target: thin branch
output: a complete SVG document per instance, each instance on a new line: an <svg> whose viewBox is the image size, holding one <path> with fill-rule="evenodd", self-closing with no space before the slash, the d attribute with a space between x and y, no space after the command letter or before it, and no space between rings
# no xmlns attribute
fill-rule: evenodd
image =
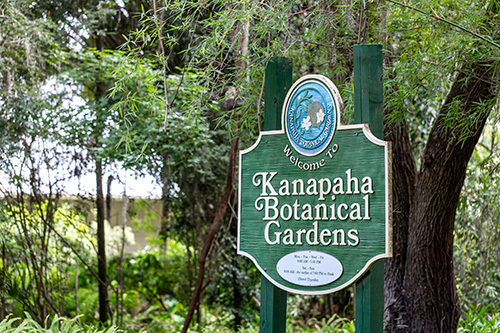
<svg viewBox="0 0 500 333"><path fill-rule="evenodd" d="M482 142L481 142L478 144L490 153L490 157L492 155L494 151L493 149Z"/></svg>
<svg viewBox="0 0 500 333"><path fill-rule="evenodd" d="M170 106L168 99L167 88L167 69L164 57L165 55L165 51L163 43L163 36L162 32L163 24L163 20L158 17L157 12L157 5L156 0L153 0L153 7L154 19L156 26L158 30L158 38L160 50L160 59L162 64L163 70L163 79L164 87L165 105L164 128L165 133L167 129L167 123L168 113Z"/></svg>
<svg viewBox="0 0 500 333"><path fill-rule="evenodd" d="M314 45L319 47L323 47L328 49L332 49L336 48L334 46L309 40L304 39L300 39L293 36L289 29L286 29L285 31L287 35L287 39L289 37L293 42L294 43L301 42L299 43Z"/></svg>
<svg viewBox="0 0 500 333"><path fill-rule="evenodd" d="M432 13L428 13L422 10L417 8L398 1L392 0L386 0L392 3L403 7L408 8L422 14L433 18L438 21L441 21L452 26L456 28L472 35L486 42L499 49L500 49L500 45L494 42L494 41L476 33L460 25L448 20L441 17L431 8Z"/></svg>
<svg viewBox="0 0 500 333"><path fill-rule="evenodd" d="M104 283L102 280L95 271L86 261L75 248L75 247L66 240L52 225L48 225L50 229L54 232L65 245L69 247L72 251L80 260L93 276L97 279L99 283ZM115 292L116 292L116 290L112 284L108 284L109 287Z"/></svg>
<svg viewBox="0 0 500 333"><path fill-rule="evenodd" d="M186 49L184 61L184 65L181 78L180 81L177 86L176 90L172 99L172 104L173 104L178 94L180 88L184 80L187 67L187 62L189 50L191 49L191 44L192 46L193 39L199 18L201 14L201 11L198 15L194 24L193 30L191 36L190 41Z"/></svg>
<svg viewBox="0 0 500 333"><path fill-rule="evenodd" d="M143 284L143 285L147 290L153 294L153 298L157 300L158 301L165 312L168 312L169 310L164 303L160 295L158 295L158 293L151 289L147 284Z"/></svg>

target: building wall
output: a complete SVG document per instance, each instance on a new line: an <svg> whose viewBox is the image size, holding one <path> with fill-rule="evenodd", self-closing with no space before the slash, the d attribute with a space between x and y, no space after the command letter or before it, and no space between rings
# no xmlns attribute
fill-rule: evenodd
<svg viewBox="0 0 500 333"><path fill-rule="evenodd" d="M144 248L148 243L148 238L153 238L158 236L161 226L161 216L162 204L160 199L140 198L129 198L128 202L126 226L131 227L134 234L135 244L126 244L125 249L126 253L134 253ZM95 198L68 197L63 199L63 202L69 203L72 208L81 213L86 217L86 222L90 224L96 220ZM122 227L124 222L123 206L124 202L122 197L112 197L110 223L111 227Z"/></svg>

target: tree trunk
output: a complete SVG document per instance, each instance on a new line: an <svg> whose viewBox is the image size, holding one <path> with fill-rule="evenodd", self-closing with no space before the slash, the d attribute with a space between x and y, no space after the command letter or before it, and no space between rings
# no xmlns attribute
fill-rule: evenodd
<svg viewBox="0 0 500 333"><path fill-rule="evenodd" d="M171 217L169 215L171 210L172 204L172 182L171 178L172 176L169 164L169 152L164 152L161 157L163 165L161 170L162 194L161 228L159 235L163 242L164 246L164 255L166 256L168 252L168 248L170 239L169 235L172 221Z"/></svg>
<svg viewBox="0 0 500 333"><path fill-rule="evenodd" d="M106 219L111 225L111 212L112 202L111 185L114 178L112 175L109 175L107 181L106 200L106 206L105 211L106 215Z"/></svg>
<svg viewBox="0 0 500 333"><path fill-rule="evenodd" d="M80 324L81 324L79 316L79 305L78 301L79 281L79 260L77 257L75 260L75 317L77 318L77 322Z"/></svg>
<svg viewBox="0 0 500 333"><path fill-rule="evenodd" d="M105 247L106 249L105 236L105 208L103 188L102 158L97 151L95 158L96 168L95 172L96 178L96 199L97 221L98 268L99 316L99 321L104 324L108 319L108 300L107 279L106 258ZM101 108L100 99L106 96L106 93L100 78L98 77L96 81L95 91L96 111L96 119L94 129L95 149L101 146L100 142L105 120L105 111ZM94 35L97 50L102 52L104 47L101 35ZM100 56L96 57L100 60Z"/></svg>
<svg viewBox="0 0 500 333"><path fill-rule="evenodd" d="M0 283L1 281L0 288L0 322L1 320L2 322L6 315L6 298L5 296L8 288L7 285L7 273L6 275L8 264L7 260L6 251L5 240L2 240L1 246L2 248L1 252L2 266L2 274L0 278Z"/></svg>
<svg viewBox="0 0 500 333"><path fill-rule="evenodd" d="M122 199L123 203L122 210L122 216L123 220L122 231L121 244L120 251L118 272L119 280L120 309L118 313L118 301L117 304L117 318L116 325L123 326L124 304L124 286L123 269L123 265L125 242L125 233L127 224L129 199L126 193L126 186L125 184Z"/></svg>
<svg viewBox="0 0 500 333"><path fill-rule="evenodd" d="M404 275L407 255L408 231L408 223L415 185L417 171L406 123L398 125L393 123L386 125L386 130L385 139L392 142L393 206L393 257L385 260L385 302L384 321L388 332L398 332L397 328L400 323L401 315L405 313L405 303L402 296Z"/></svg>
<svg viewBox="0 0 500 333"><path fill-rule="evenodd" d="M107 280L106 264L105 243L105 226L104 199L102 185L102 160L98 157L96 160L96 196L97 218L97 231L98 253L98 272L99 280L98 284L99 300L99 322L105 323L108 319L108 303Z"/></svg>
<svg viewBox="0 0 500 333"><path fill-rule="evenodd" d="M433 126L423 155L420 171L416 173L407 131L405 126L390 125L386 128L388 137L394 141L393 159L394 241L394 258L388 260L386 267L386 310L387 330L391 332L456 332L460 311L453 268L453 234L455 215L460 193L466 173L467 164L483 129L493 101L494 71L485 63L474 63L459 73ZM453 105L459 106L452 110Z"/></svg>

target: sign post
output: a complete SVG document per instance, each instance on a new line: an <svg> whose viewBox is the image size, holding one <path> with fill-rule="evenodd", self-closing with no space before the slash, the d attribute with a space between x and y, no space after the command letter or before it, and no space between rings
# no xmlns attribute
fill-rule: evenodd
<svg viewBox="0 0 500 333"><path fill-rule="evenodd" d="M238 253L250 257L262 274L261 311L261 332L285 332L286 292L314 295L331 293L349 286L365 275L376 261L391 256L391 227L390 144L378 138L372 133L368 124L342 125L339 120L343 106L338 90L330 80L320 75L307 75L299 79L288 89L291 78L291 60L279 57L272 61L266 70L266 126L254 145L240 153L239 192ZM365 301L375 285L368 283ZM273 76L277 78L276 85L267 80ZM281 118L275 114L282 110Z"/></svg>
<svg viewBox="0 0 500 333"><path fill-rule="evenodd" d="M354 50L354 112L355 124L368 123L373 134L380 139L384 139L383 126L383 58L381 45L355 45ZM356 283L355 304L356 332L383 333L384 294L384 263L382 260L377 262L372 266L371 270Z"/></svg>
<svg viewBox="0 0 500 333"><path fill-rule="evenodd" d="M281 113L284 100L287 93L292 84L292 60L284 57L275 57L267 64L265 75L265 96L264 131L281 130ZM286 331L286 316L287 292L279 288L273 284L262 274L261 281L261 298L260 321L260 332L266 332L281 333Z"/></svg>

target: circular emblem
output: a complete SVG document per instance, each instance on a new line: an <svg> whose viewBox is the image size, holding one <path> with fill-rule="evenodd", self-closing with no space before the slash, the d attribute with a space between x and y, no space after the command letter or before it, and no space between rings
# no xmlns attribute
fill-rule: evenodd
<svg viewBox="0 0 500 333"><path fill-rule="evenodd" d="M323 76L317 75L306 75L293 84L285 100L283 113L284 123L284 127L291 144L299 153L308 156L313 156L322 152L329 144L335 133L337 125L338 113L341 104L340 95L336 87L330 80Z"/></svg>

